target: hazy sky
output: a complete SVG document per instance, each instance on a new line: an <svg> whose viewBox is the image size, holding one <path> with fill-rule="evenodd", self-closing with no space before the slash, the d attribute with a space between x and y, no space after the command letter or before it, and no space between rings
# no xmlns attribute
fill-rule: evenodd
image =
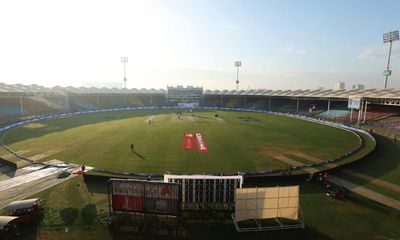
<svg viewBox="0 0 400 240"><path fill-rule="evenodd" d="M400 29L400 0L369 1L365 0L305 1L274 1L172 0L118 1L84 0L74 1L13 0L0 2L0 82L46 85L79 86L85 82L123 82L123 67L120 56L128 56L127 75L129 88L164 88L168 85L201 85L208 89L234 89L236 77L235 60L242 60L239 76L240 89L254 88L283 89L332 88L335 81L345 81L347 89L353 83L363 83L369 88L381 88L383 83L382 73L386 66L388 47L382 41L382 33ZM387 86L400 88L400 40L393 43L392 67L393 73Z"/></svg>

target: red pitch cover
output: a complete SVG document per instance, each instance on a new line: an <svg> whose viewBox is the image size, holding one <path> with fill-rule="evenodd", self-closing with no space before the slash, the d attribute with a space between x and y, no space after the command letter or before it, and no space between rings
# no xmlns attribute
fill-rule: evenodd
<svg viewBox="0 0 400 240"><path fill-rule="evenodd" d="M187 150L193 150L195 149L194 136L192 133L185 133L184 136L184 149Z"/></svg>
<svg viewBox="0 0 400 240"><path fill-rule="evenodd" d="M202 135L200 134L202 133L197 133L195 134L197 143L198 151L201 152L208 152L208 149L205 141Z"/></svg>

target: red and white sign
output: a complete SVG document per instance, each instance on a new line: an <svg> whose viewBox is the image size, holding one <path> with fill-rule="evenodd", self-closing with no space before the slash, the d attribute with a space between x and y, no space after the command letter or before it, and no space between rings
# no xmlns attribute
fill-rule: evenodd
<svg viewBox="0 0 400 240"><path fill-rule="evenodd" d="M117 182L113 182L112 191L112 206L114 210L119 211L127 211L144 212L144 199L143 194L144 190L143 185L137 184L133 184L129 182L125 183Z"/></svg>
<svg viewBox="0 0 400 240"><path fill-rule="evenodd" d="M185 133L184 136L184 149L187 150L193 150L195 149L194 136L192 133Z"/></svg>
<svg viewBox="0 0 400 240"><path fill-rule="evenodd" d="M181 206L181 197L180 199L181 191L180 184L174 183L167 183L137 180L115 179L110 179L111 187L111 204L113 211L122 211L135 212L150 213L168 215L174 215L176 216L180 214Z"/></svg>
<svg viewBox="0 0 400 240"><path fill-rule="evenodd" d="M197 133L195 134L197 143L198 151L201 152L208 152L208 149L204 139L202 135L200 134L202 133Z"/></svg>

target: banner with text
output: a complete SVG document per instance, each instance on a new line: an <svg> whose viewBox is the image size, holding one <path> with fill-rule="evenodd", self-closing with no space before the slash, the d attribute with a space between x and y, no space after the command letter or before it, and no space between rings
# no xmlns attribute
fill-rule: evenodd
<svg viewBox="0 0 400 240"><path fill-rule="evenodd" d="M199 153L200 152L208 152L208 149L205 141L202 135L200 134L202 133L196 133L195 136L196 136L196 140Z"/></svg>
<svg viewBox="0 0 400 240"><path fill-rule="evenodd" d="M120 179L110 179L111 206L113 211L119 211L136 212L169 215L173 215L177 216L180 215L181 207L181 199L180 184L147 181Z"/></svg>

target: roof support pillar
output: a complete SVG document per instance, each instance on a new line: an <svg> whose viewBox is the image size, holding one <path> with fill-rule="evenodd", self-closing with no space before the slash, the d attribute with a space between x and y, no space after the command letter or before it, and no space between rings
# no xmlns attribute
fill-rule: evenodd
<svg viewBox="0 0 400 240"><path fill-rule="evenodd" d="M269 110L271 107L271 97L269 97L268 106Z"/></svg>
<svg viewBox="0 0 400 240"><path fill-rule="evenodd" d="M23 105L23 98L21 93L20 98L20 110L21 116L22 118L24 114L22 113L24 112Z"/></svg>
<svg viewBox="0 0 400 240"><path fill-rule="evenodd" d="M353 109L351 109L350 112L350 116L349 123L351 124L352 123L353 113Z"/></svg>
<svg viewBox="0 0 400 240"><path fill-rule="evenodd" d="M330 104L331 102L329 98L328 100L327 113L328 116L330 113Z"/></svg>
<svg viewBox="0 0 400 240"><path fill-rule="evenodd" d="M367 100L365 100L364 115L363 119L363 123L365 123L366 119L367 108L368 104Z"/></svg>
<svg viewBox="0 0 400 240"><path fill-rule="evenodd" d="M364 105L362 101L361 100L361 105L358 111L358 115L357 124L358 126L360 124L363 112L363 109Z"/></svg>

